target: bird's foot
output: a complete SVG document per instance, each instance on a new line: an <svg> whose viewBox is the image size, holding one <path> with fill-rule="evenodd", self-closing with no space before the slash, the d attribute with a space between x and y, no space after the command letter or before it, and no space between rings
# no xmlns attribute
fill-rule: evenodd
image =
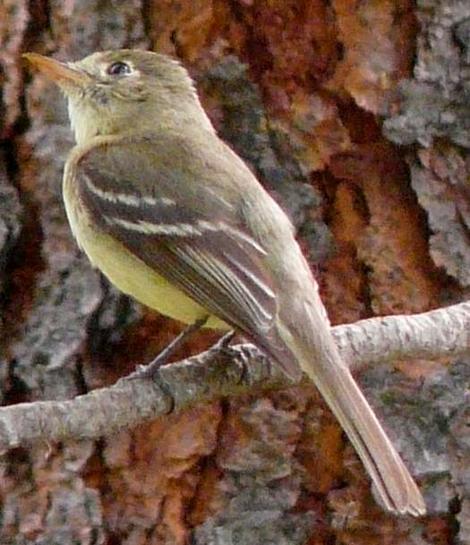
<svg viewBox="0 0 470 545"><path fill-rule="evenodd" d="M209 348L209 352L213 354L223 353L229 352L230 344L235 336L236 332L232 330L223 335L216 343Z"/></svg>
<svg viewBox="0 0 470 545"><path fill-rule="evenodd" d="M189 325L182 331L147 365L139 365L136 370L132 374L127 377L130 379L152 379L158 371L160 367L168 363L169 358L183 343L191 334L199 330L208 320L209 316L204 316L206 317L197 320L192 324Z"/></svg>

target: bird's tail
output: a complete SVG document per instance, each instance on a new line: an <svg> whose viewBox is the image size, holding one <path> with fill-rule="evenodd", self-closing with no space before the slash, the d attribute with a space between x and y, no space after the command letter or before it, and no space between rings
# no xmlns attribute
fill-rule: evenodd
<svg viewBox="0 0 470 545"><path fill-rule="evenodd" d="M298 323L287 326L278 322L278 331L280 336L294 355L302 369L315 384L345 431L373 481L386 508L392 512L417 516L423 515L426 510L423 498L415 482L395 449L341 357L332 336L320 300L319 305L305 302L305 322L299 327Z"/></svg>

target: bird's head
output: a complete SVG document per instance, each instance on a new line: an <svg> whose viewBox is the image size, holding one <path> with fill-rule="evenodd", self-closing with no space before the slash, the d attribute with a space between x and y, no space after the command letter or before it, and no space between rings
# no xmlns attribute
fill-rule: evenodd
<svg viewBox="0 0 470 545"><path fill-rule="evenodd" d="M203 123L204 128L212 131L212 127L200 105L193 83L186 70L175 60L165 55L139 50L115 50L95 53L79 61L63 63L52 58L29 52L23 56L38 70L57 84L67 97L69 114L77 142L82 143L97 135L128 133L134 131L157 130L163 126L170 126Z"/></svg>

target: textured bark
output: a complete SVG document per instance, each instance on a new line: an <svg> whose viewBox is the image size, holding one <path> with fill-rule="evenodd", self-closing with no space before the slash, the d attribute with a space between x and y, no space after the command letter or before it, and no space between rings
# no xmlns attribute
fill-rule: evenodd
<svg viewBox="0 0 470 545"><path fill-rule="evenodd" d="M294 220L303 247L321 283L323 296L334 323L351 322L378 314L411 314L465 299L470 285L469 210L469 132L470 6L464 0L381 0L364 2L308 0L200 0L193 2L158 0L55 0L34 2L3 0L0 4L0 380L4 404L45 400L66 400L111 383L151 357L174 335L179 326L146 310L113 291L78 251L67 227L60 192L61 169L72 141L62 97L41 78L24 76L20 54L28 49L73 60L99 48L145 47L179 56L195 77L205 105L217 129L248 162ZM243 543L303 544L464 543L470 541L470 492L468 422L468 356L447 366L451 353L437 363L421 352L418 359L374 366L360 374L363 386L414 473L419 477L431 514L423 520L399 519L383 513L374 502L364 470L311 385L305 385L202 404L103 439L20 446L4 455L0 467L0 544L98 544L117 545ZM178 357L202 351L215 337L207 332L186 345Z"/></svg>
<svg viewBox="0 0 470 545"><path fill-rule="evenodd" d="M257 390L270 390L289 387L293 383L252 344L221 348L217 343L210 350L182 361L161 366L153 377L142 377L140 368L113 385L64 401L39 401L15 404L0 408L0 452L41 441L65 441L83 439L98 439L163 415L167 415L196 405ZM352 325L335 326L332 331L345 362L356 368L367 365L416 358L441 359L446 356L466 356L470 351L470 303L463 303L419 315L393 316L364 320Z"/></svg>

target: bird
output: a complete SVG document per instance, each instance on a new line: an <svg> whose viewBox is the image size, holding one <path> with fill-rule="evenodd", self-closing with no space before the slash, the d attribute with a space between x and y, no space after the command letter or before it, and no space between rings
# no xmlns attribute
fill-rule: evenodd
<svg viewBox="0 0 470 545"><path fill-rule="evenodd" d="M63 62L33 52L24 55L31 65L59 87L67 99L69 116L76 143L66 159L63 180L63 195L67 217L75 240L91 261L117 288L143 304L185 324L204 323L204 327L226 331L233 329L255 344L291 378L297 382L304 373L313 382L340 423L373 482L384 508L396 514L419 516L426 514L425 502L415 482L354 379L337 348L315 278L297 242L291 221L239 156L218 135L201 104L193 81L180 61L156 52L124 49L96 52L76 62Z"/></svg>

